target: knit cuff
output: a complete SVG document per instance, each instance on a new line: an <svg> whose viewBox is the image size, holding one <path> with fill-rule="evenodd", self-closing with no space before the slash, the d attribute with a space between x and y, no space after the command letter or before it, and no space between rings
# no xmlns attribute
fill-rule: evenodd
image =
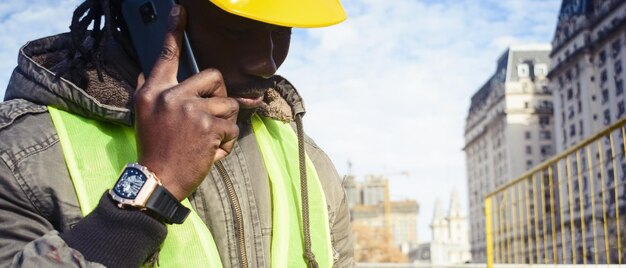
<svg viewBox="0 0 626 268"><path fill-rule="evenodd" d="M138 211L119 209L106 192L101 198L99 204L92 212L79 222L70 230L60 235L70 247L82 253L86 260L103 264L108 267L139 267L149 256L157 251L167 235L167 229L164 224L142 212Z"/></svg>

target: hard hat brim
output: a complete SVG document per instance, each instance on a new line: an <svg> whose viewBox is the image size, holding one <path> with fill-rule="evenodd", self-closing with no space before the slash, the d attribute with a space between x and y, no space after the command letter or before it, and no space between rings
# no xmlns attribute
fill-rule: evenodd
<svg viewBox="0 0 626 268"><path fill-rule="evenodd" d="M236 15L270 24L288 27L305 28L323 27L337 24L345 20L347 16L343 8L338 0L300 0L296 1L292 0L208 0L225 11Z"/></svg>

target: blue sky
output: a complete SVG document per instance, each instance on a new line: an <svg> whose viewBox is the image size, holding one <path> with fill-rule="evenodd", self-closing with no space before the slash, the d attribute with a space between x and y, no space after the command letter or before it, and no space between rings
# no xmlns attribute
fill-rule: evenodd
<svg viewBox="0 0 626 268"><path fill-rule="evenodd" d="M446 208L450 192L454 187L459 191L463 202L467 205L466 183L463 147L463 129L471 95L495 72L495 61L511 44L550 43L553 35L561 0L364 0L343 2L349 16L348 20L337 26L319 29L295 29L293 35L290 56L278 72L295 84L303 96L308 111L305 117L305 130L330 155L341 175L348 172L348 161L352 162L352 173L358 176L369 174L381 174L390 176L392 198L399 199L407 198L416 199L421 205L418 227L421 242L430 240L429 226L433 213L434 199L441 198ZM29 40L68 30L72 12L79 0L25 0L0 2L0 97L2 97L12 70L15 66L18 48ZM410 176L400 176L407 171Z"/></svg>

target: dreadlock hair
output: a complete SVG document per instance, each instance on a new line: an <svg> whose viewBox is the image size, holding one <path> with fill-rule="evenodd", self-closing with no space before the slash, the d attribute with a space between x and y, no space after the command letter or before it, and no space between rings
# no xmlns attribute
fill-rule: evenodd
<svg viewBox="0 0 626 268"><path fill-rule="evenodd" d="M126 36L128 32L121 11L121 0L86 0L75 9L70 27L70 33L72 45L67 55L67 59L68 63L64 69L57 73L57 77L64 77L80 86L84 86L89 82L85 71L85 67L90 64L96 68L99 81L104 82L102 71L103 67L103 59L102 55L105 42L111 38L128 40ZM92 25L91 31L88 27ZM102 25L104 19L104 25Z"/></svg>

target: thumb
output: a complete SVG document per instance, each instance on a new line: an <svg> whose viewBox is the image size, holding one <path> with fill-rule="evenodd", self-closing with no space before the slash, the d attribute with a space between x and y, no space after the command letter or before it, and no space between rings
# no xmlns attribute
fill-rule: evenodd
<svg viewBox="0 0 626 268"><path fill-rule="evenodd" d="M146 82L150 84L177 83L177 76L179 60L186 21L186 14L184 8L180 5L174 5L169 14L168 24L168 28L164 38L164 42L158 58Z"/></svg>

